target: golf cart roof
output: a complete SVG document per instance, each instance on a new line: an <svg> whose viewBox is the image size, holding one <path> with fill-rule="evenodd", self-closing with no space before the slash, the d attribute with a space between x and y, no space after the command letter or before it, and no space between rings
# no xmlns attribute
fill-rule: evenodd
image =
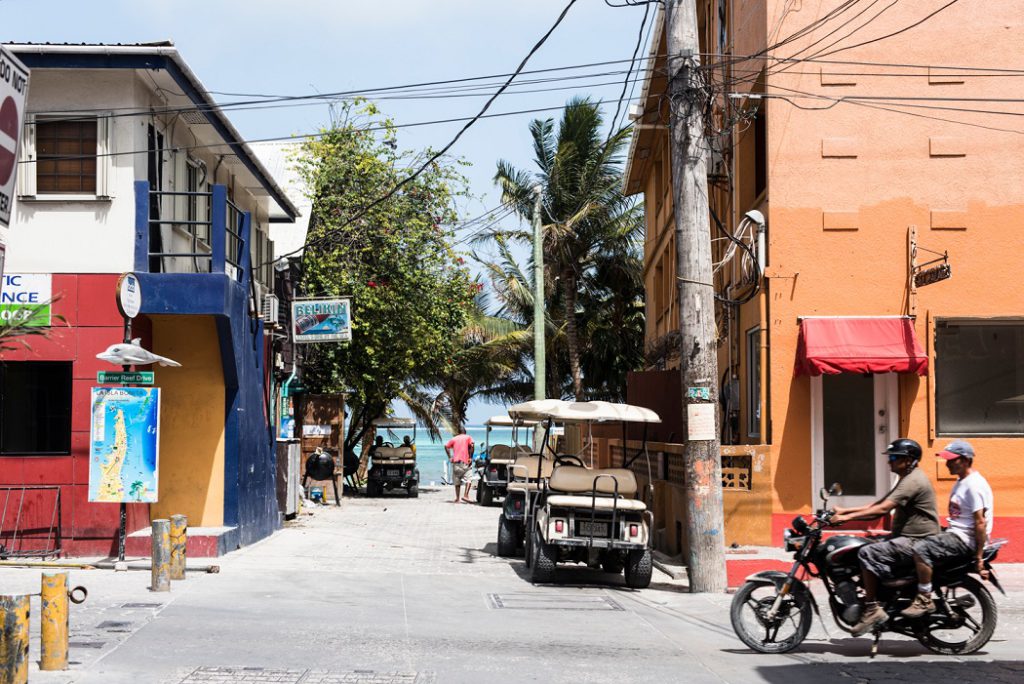
<svg viewBox="0 0 1024 684"><path fill-rule="evenodd" d="M549 418L562 422L616 422L661 423L660 417L653 411L637 406L602 401L582 402L567 402L559 400L539 400L512 406L509 410L510 415L528 417L541 420Z"/></svg>
<svg viewBox="0 0 1024 684"><path fill-rule="evenodd" d="M533 419L515 418L515 419L508 415L496 415L487 419L484 424L487 426L508 427L513 426L521 426L530 427L537 424L538 421Z"/></svg>
<svg viewBox="0 0 1024 684"><path fill-rule="evenodd" d="M375 427L390 428L414 428L416 425L416 420L413 418L397 417L385 417L374 419L372 423Z"/></svg>

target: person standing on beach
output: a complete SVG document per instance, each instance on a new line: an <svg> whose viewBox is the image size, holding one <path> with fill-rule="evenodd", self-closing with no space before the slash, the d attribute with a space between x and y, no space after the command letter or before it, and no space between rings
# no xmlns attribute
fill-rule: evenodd
<svg viewBox="0 0 1024 684"><path fill-rule="evenodd" d="M453 503L459 503L460 499L465 502L472 503L468 495L471 485L467 483L465 497L460 497L463 479L471 467L471 461L474 449L474 441L461 427L458 433L449 440L444 446L445 451L451 463L452 480L455 488L455 498Z"/></svg>

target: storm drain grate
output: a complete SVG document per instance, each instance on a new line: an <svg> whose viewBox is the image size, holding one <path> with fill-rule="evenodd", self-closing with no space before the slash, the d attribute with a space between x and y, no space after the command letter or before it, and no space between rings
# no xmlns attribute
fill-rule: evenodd
<svg viewBox="0 0 1024 684"><path fill-rule="evenodd" d="M74 648L79 648L102 649L106 645L106 641L69 641L69 647Z"/></svg>
<svg viewBox="0 0 1024 684"><path fill-rule="evenodd" d="M254 668L212 667L200 667L183 679L180 684L217 683L230 684L238 682L249 684L274 683L283 684L429 684L436 681L432 673L400 672L380 672L369 670L356 670L340 672L332 671Z"/></svg>
<svg viewBox="0 0 1024 684"><path fill-rule="evenodd" d="M98 624L96 628L102 629L108 632L127 632L131 631L132 623L130 622L114 621L105 621Z"/></svg>
<svg viewBox="0 0 1024 684"><path fill-rule="evenodd" d="M594 611L624 611L623 607L608 596L590 594L586 595L570 596L545 593L505 593L505 594L487 594L489 606L494 609Z"/></svg>
<svg viewBox="0 0 1024 684"><path fill-rule="evenodd" d="M126 604L121 604L121 608L136 609L156 609L161 607L165 604L159 603L124 603Z"/></svg>

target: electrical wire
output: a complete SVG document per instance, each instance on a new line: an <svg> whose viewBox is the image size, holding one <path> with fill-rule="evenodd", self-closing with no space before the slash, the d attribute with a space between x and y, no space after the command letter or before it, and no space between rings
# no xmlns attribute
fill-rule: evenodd
<svg viewBox="0 0 1024 684"><path fill-rule="evenodd" d="M619 99L616 104L616 110L611 120L611 124L608 134L609 139L613 135L617 128L617 123L622 105L626 95L628 86L636 60L644 41L644 32L650 12L650 3L644 3L644 13L633 54L626 76Z"/></svg>

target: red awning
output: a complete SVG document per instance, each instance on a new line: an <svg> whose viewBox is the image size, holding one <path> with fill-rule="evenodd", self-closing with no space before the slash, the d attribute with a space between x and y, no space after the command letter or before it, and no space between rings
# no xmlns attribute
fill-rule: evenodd
<svg viewBox="0 0 1024 684"><path fill-rule="evenodd" d="M802 319L794 374L817 376L824 374L855 373L884 373L889 372L927 374L928 359L916 337L912 321L908 318L895 317L861 318L808 318Z"/></svg>

